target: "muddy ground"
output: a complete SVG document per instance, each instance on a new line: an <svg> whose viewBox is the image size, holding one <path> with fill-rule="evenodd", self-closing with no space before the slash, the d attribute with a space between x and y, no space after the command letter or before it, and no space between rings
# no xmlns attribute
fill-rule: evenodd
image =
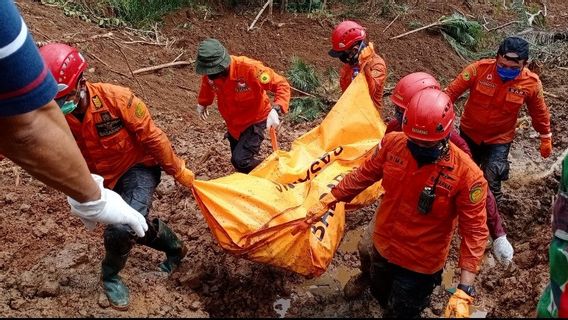
<svg viewBox="0 0 568 320"><path fill-rule="evenodd" d="M7 317L130 317L147 316L178 317L268 317L289 316L360 317L381 316L381 309L368 293L356 301L344 301L340 288L358 268L356 245L363 228L370 220L374 206L348 215L345 238L328 271L320 278L308 280L287 271L238 259L223 252L212 237L190 193L174 183L171 177L164 175L153 204L152 214L166 220L189 246L189 254L175 274L169 277L157 270L163 255L145 247L134 248L122 275L131 290L131 306L128 312L113 311L100 288L100 262L104 254L101 225L93 232L87 232L78 219L71 217L64 197L31 177L7 159L0 163L0 293L0 315ZM257 58L283 74L295 55L314 65L321 74L329 67L339 68L339 64L327 56L330 32L339 14L349 8L337 5L332 7L330 15L275 14L273 22L260 20L253 32L245 31L257 12L244 9L230 12L194 10L181 10L167 17L158 38L141 38L139 33L128 29L108 30L65 15L60 8L42 5L39 1L19 0L19 5L36 41L63 41L79 47L91 66L85 77L92 81L102 81L128 86L147 102L157 123L169 136L177 151L201 179L211 179L232 173L227 140L223 140L224 124L215 110L208 123L200 122L194 110L199 79L190 67L170 68L137 76L138 81L123 75L134 69L170 62L180 55L180 60L194 59L197 43L208 37L218 37L232 53ZM554 165L568 145L566 101L563 94L567 85L566 71L547 65L541 75L545 90L561 98L546 97L552 114L555 155L543 161L538 152L538 136L530 127L520 128L511 152L512 169L511 178L505 185L507 200L501 209L511 242L515 248L516 270L505 270L495 262L488 249L483 271L478 278L476 307L487 312L489 317L525 317L533 315L538 298L548 280L547 248L550 237L550 206L559 180ZM422 32L397 40L387 38L408 30L410 22L428 23L455 10L487 19L491 28L511 20L515 15L501 7L501 1L466 1L436 1L407 1L408 11L383 32L393 18L374 15L359 21L368 27L370 37L387 63L389 70L388 86L407 73L420 70L434 73L445 85L466 65L437 34ZM566 31L568 15L564 0L548 0L547 28ZM314 122L293 125L286 121L281 132L281 148L289 148L291 141L319 123L321 119ZM439 286L425 315L436 316L441 314L449 295ZM458 257L453 249L447 266L446 279L455 285L457 279L451 277ZM263 146L263 153L268 154L270 148L267 140Z"/></svg>

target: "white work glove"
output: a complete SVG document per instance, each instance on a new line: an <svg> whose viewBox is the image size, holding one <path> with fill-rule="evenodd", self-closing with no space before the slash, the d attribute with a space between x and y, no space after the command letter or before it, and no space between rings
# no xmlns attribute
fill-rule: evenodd
<svg viewBox="0 0 568 320"><path fill-rule="evenodd" d="M84 203L80 203L68 196L68 202L71 207L71 212L79 217L83 222L88 230L91 231L95 228L97 222L105 224L127 224L135 232L138 237L143 237L148 228L145 218L138 212L131 207L115 192L109 189L104 188L103 183L103 177L92 174L91 175L101 190L101 199Z"/></svg>
<svg viewBox="0 0 568 320"><path fill-rule="evenodd" d="M514 250L512 246L508 240L507 241L506 234L494 240L493 245L493 252L497 260L502 264L506 266L512 261Z"/></svg>
<svg viewBox="0 0 568 320"><path fill-rule="evenodd" d="M272 109L268 115L266 125L267 129L269 129L272 127L273 127L277 128L280 124L278 113L275 109Z"/></svg>
<svg viewBox="0 0 568 320"><path fill-rule="evenodd" d="M201 120L206 121L209 115L209 111L206 107L199 104L198 104L196 108L197 112L201 119Z"/></svg>

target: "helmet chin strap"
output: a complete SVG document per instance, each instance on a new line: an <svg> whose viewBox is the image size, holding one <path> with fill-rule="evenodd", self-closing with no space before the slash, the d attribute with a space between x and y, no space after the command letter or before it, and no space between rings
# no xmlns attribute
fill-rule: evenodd
<svg viewBox="0 0 568 320"><path fill-rule="evenodd" d="M86 85L86 80L82 75L79 81L79 108L77 109L84 110L88 107L88 99Z"/></svg>
<svg viewBox="0 0 568 320"><path fill-rule="evenodd" d="M362 39L357 49L357 53L351 58L349 64L355 66L353 65L357 65L359 60L358 59L360 53L362 49L366 47L366 45L364 41Z"/></svg>

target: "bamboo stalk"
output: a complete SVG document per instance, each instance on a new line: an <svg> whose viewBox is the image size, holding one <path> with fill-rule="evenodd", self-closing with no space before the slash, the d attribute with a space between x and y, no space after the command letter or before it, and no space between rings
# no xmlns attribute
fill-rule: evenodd
<svg viewBox="0 0 568 320"><path fill-rule="evenodd" d="M400 15L399 13L383 30L382 32L384 33L399 17Z"/></svg>
<svg viewBox="0 0 568 320"><path fill-rule="evenodd" d="M421 27L404 33L390 38L388 39L395 39L403 37L416 32L429 28L442 25L442 22L438 21L439 22L432 23L428 25L424 26Z"/></svg>
<svg viewBox="0 0 568 320"><path fill-rule="evenodd" d="M131 78L132 77L128 75L121 72L117 71L112 68L104 61L92 53L90 52L86 52L86 53L100 62L107 67L110 71L123 76L127 78Z"/></svg>
<svg viewBox="0 0 568 320"><path fill-rule="evenodd" d="M149 67L142 68L132 71L132 74L137 74L146 72L153 71L165 68L182 65L189 65L194 63L194 61L174 61L176 62L172 62L158 65Z"/></svg>
<svg viewBox="0 0 568 320"><path fill-rule="evenodd" d="M118 48L123 57L132 76L135 80L140 88L142 94L144 98L144 100L147 100L147 97L143 88L138 79L133 73L132 69L128 61L127 57L124 53L121 47L116 41L112 40L113 42Z"/></svg>
<svg viewBox="0 0 568 320"><path fill-rule="evenodd" d="M514 23L519 23L522 21L511 21L509 22L504 24L496 27L494 28L487 29L487 32L490 32L505 27Z"/></svg>
<svg viewBox="0 0 568 320"><path fill-rule="evenodd" d="M261 15L268 6L272 0L268 0L264 5L260 11L258 13L254 20L248 28L247 31L253 30L252 29Z"/></svg>

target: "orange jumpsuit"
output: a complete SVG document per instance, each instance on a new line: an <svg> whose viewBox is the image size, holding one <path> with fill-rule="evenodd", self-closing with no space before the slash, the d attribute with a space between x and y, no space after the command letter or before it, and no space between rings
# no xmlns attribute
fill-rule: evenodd
<svg viewBox="0 0 568 320"><path fill-rule="evenodd" d="M446 89L446 93L450 96L452 101L456 101L466 90L470 89L470 95L465 105L460 122L460 129L477 144L503 144L511 142L514 137L517 118L520 109L525 103L532 120L532 124L536 131L542 134L550 134L550 115L544 99L543 88L538 76L525 67L516 79L504 82L500 78L497 73L495 59L483 59L466 67L459 76L454 79Z"/></svg>
<svg viewBox="0 0 568 320"><path fill-rule="evenodd" d="M369 88L370 95L376 108L381 112L383 107L383 94L384 86L387 75L387 69L384 60L374 51L374 47L372 43L369 43L361 52L359 56L359 65L354 67L348 64L344 64L340 71L340 86L343 93L345 91L352 81L355 69L353 68L363 68Z"/></svg>
<svg viewBox="0 0 568 320"><path fill-rule="evenodd" d="M385 135L374 154L368 158L358 169L348 175L332 190L332 194L340 201L347 202L369 186L382 179L382 183L385 193L377 213L373 237L374 246L380 254L390 262L412 271L425 274L434 274L442 269L448 254L452 237L457 223L462 237L461 244L459 266L467 271L478 272L487 241L488 233L486 218L485 202L487 193L487 183L481 171L468 155L451 143L448 155L435 164L428 164L419 168L407 147L407 139L403 132L394 132ZM426 185L432 187L437 177L439 178L435 191L436 196L431 211L427 214L420 213L417 208L420 194Z"/></svg>
<svg viewBox="0 0 568 320"><path fill-rule="evenodd" d="M184 166L184 161L175 154L171 144L164 132L155 125L145 104L127 88L104 83L87 83L89 105L81 122L72 114L65 115L70 129L91 172L103 176L105 187L112 189L118 180L128 169L137 164L141 163L148 166L160 165L164 171L175 177L180 173Z"/></svg>
<svg viewBox="0 0 568 320"><path fill-rule="evenodd" d="M254 124L267 119L271 106L266 90L274 92L274 104L280 105L282 112L287 113L290 97L290 86L286 79L258 61L242 56L231 56L230 70L228 78L219 78L212 81L204 75L201 80L201 86L198 98L198 103L203 106L208 106L212 104L216 95L219 111L226 123L229 134L237 140L245 129Z"/></svg>

